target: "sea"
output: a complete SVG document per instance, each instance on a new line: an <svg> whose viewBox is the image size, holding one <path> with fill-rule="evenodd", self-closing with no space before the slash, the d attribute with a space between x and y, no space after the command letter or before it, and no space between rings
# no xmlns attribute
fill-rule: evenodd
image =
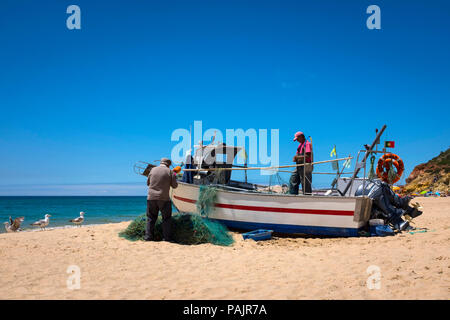
<svg viewBox="0 0 450 320"><path fill-rule="evenodd" d="M132 220L146 211L146 196L114 196L112 197L102 196L0 196L0 233L6 232L3 223L9 221L10 215L13 219L22 215L25 219L21 226L24 231L36 229L29 224L44 218L45 214L51 214L50 221L48 228L69 226L73 225L69 220L78 217L81 211L85 212L85 220L83 225L112 223Z"/></svg>

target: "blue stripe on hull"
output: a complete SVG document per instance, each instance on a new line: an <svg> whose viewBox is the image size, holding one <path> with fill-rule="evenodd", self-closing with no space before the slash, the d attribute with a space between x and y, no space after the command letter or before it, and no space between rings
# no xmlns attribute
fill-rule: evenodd
<svg viewBox="0 0 450 320"><path fill-rule="evenodd" d="M343 237L352 237L359 236L357 232L361 229L353 228L325 227L315 226L290 225L282 224L258 223L254 222L232 221L228 220L216 219L211 219L220 222L230 228L233 228L246 230L265 229L269 229L275 231L273 232L286 233L308 234L313 235L334 236Z"/></svg>

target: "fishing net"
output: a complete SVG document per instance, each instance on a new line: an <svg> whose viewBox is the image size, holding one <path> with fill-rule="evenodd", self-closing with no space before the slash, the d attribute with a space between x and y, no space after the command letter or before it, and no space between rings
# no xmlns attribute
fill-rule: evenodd
<svg viewBox="0 0 450 320"><path fill-rule="evenodd" d="M391 160L390 165L390 167L388 173L388 180L389 184L392 184L395 179L396 179L397 173L394 168L393 162Z"/></svg>
<svg viewBox="0 0 450 320"><path fill-rule="evenodd" d="M284 181L278 172L274 171L270 176L269 174L269 181L268 192L271 193L275 193L288 194L289 192L289 188L288 184ZM273 185L276 184L278 185Z"/></svg>
<svg viewBox="0 0 450 320"><path fill-rule="evenodd" d="M208 217L209 213L214 209L214 205L216 201L217 195L217 189L218 188L209 186L201 185L199 191L199 197L197 201L197 210L200 215L204 217Z"/></svg>
<svg viewBox="0 0 450 320"><path fill-rule="evenodd" d="M172 216L171 223L172 238L176 243L185 244L192 244L211 243L217 245L227 246L233 243L232 237L225 226L218 222L208 219L209 213L213 210L217 195L217 187L208 186L201 185L199 191L199 197L197 203L197 209L199 214L190 214L178 213ZM144 239L147 220L146 214L138 216L124 231L118 235L132 241ZM163 236L162 229L162 218L158 217L155 226L155 240L162 240Z"/></svg>
<svg viewBox="0 0 450 320"><path fill-rule="evenodd" d="M230 171L225 170L221 168L220 168L214 172L213 175L213 181L211 181L215 184L226 184L230 177Z"/></svg>
<svg viewBox="0 0 450 320"><path fill-rule="evenodd" d="M376 157L373 154L370 159L370 164L371 162L370 169L370 170L368 174L368 179L371 180L375 178L376 178L376 174L375 172L374 165Z"/></svg>
<svg viewBox="0 0 450 320"><path fill-rule="evenodd" d="M217 245L227 246L232 244L233 240L226 227L219 223L200 216L195 214L176 214L171 218L172 228L172 235L173 239L176 243L189 245L193 244L210 243ZM145 235L146 221L146 215L144 214L138 217L123 231L118 235L124 238L134 241L139 240L143 240ZM155 241L162 240L163 236L162 229L162 221L161 217L158 217L155 227Z"/></svg>

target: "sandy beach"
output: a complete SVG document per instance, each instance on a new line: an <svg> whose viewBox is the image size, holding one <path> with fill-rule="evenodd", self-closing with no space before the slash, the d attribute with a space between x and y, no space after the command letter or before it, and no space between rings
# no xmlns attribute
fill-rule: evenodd
<svg viewBox="0 0 450 320"><path fill-rule="evenodd" d="M417 227L428 228L428 232L411 234L405 233L394 237L348 238L275 237L270 241L255 242L251 240L244 241L239 233L234 233L235 245L228 247L223 247L207 244L189 246L162 242L132 242L119 237L118 233L127 227L128 222L121 223L8 234L0 234L0 299L450 299L450 218L450 198L415 198L424 206L424 214L415 220ZM78 266L81 272L80 289L69 289L66 282L69 276L66 269L72 265ZM380 271L380 289L369 289L365 283L370 275L366 271L372 265Z"/></svg>

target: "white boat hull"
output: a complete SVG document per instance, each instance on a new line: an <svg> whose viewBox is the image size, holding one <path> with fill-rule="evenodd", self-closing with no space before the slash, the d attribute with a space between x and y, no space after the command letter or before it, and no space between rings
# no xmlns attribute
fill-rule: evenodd
<svg viewBox="0 0 450 320"><path fill-rule="evenodd" d="M249 230L253 230L262 228L284 233L294 233L337 236L358 236L358 231L365 226L369 218L371 206L371 199L364 197L302 196L233 191L218 189L215 207L207 217L221 222L228 227ZM199 195L200 186L179 182L179 187L171 190L171 198L175 207L182 212L191 213L197 213L196 202Z"/></svg>

